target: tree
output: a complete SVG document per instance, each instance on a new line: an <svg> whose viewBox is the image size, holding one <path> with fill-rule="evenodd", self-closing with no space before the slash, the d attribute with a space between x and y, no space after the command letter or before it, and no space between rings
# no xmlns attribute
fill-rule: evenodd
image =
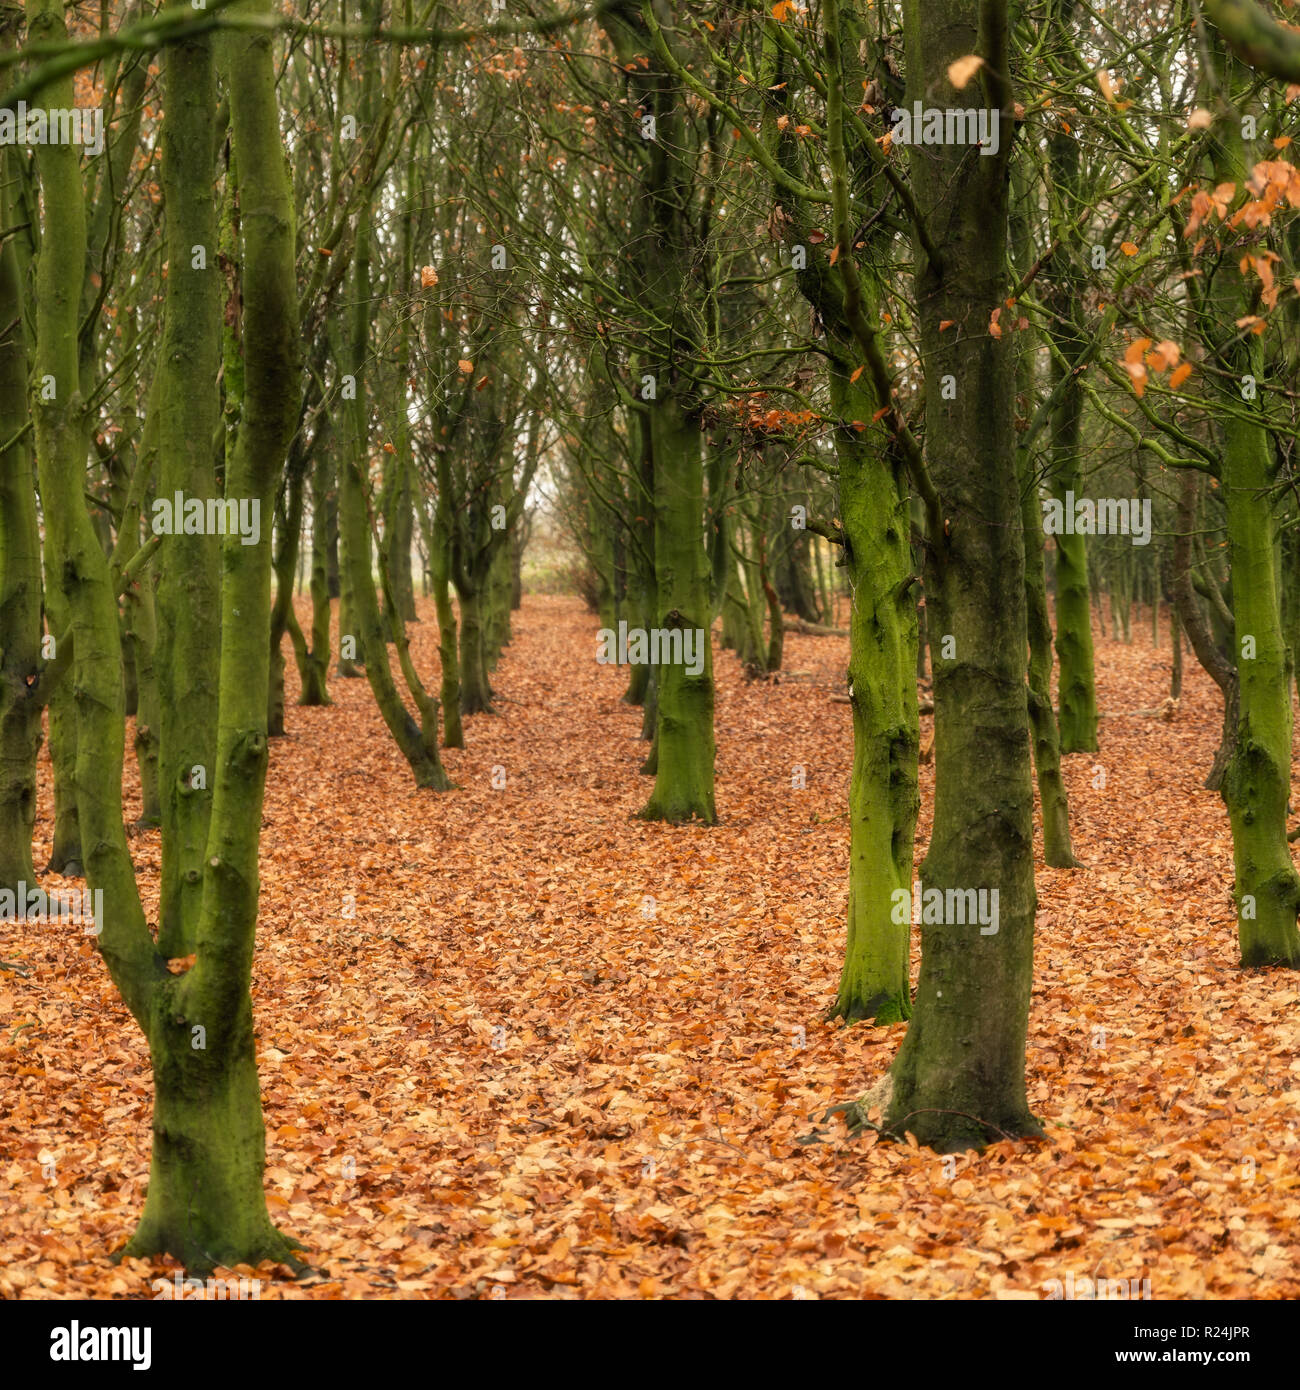
<svg viewBox="0 0 1300 1390"><path fill-rule="evenodd" d="M1254 418L1242 405L1241 383L1265 376L1262 339L1249 329L1256 298L1244 270L1269 265L1235 241L1222 247L1200 317L1209 358L1223 369L1214 379L1219 389L1223 495L1230 548L1237 676L1237 726L1221 789L1232 827L1242 965L1300 965L1300 934L1295 926L1300 905L1300 881L1291 858L1286 832L1292 741L1292 658L1284 638L1276 570L1277 529L1273 493L1276 471L1260 404ZM1218 188L1243 186L1250 175L1240 109L1232 102L1233 78L1242 86L1241 64L1227 60L1220 94L1221 112L1211 132L1211 172Z"/></svg>
<svg viewBox="0 0 1300 1390"><path fill-rule="evenodd" d="M180 939L195 948L176 974L167 970L164 942L154 943L145 920L122 822L123 685L116 598L110 568L83 501L84 435L79 427L78 296L86 244L85 204L76 148L47 144L36 155L45 215L36 276L36 381L32 405L47 532L75 641L77 744L76 788L90 886L105 895L98 947L125 1002L148 1039L155 1080L154 1147L149 1187L140 1226L127 1249L131 1254L171 1253L193 1268L292 1257L291 1244L269 1220L262 1188L264 1141L249 992L258 896L258 842L266 767L270 546L244 546L239 535L226 536L222 549L221 617L196 653L219 691L211 811L198 892L186 897ZM292 201L279 129L270 33L254 31L227 39L225 73L242 199L242 334L247 372L237 442L226 462L226 496L257 501L269 515L299 402ZM66 36L62 8L48 0L31 0L28 33L46 43ZM170 91L183 71L201 83L192 95L200 108L213 100L209 58L177 52ZM69 74L46 83L41 94L53 106L72 106L72 80ZM172 99L165 118L185 124L184 102ZM216 275L210 257L204 270L183 261L193 274Z"/></svg>
<svg viewBox="0 0 1300 1390"><path fill-rule="evenodd" d="M653 458L654 553L657 627L668 634L700 634L702 649L698 673L684 661L659 664L656 683L657 723L654 789L641 814L650 820L715 822L712 644L708 565L704 542L704 470L700 404L690 365L701 349L703 330L694 305L708 290L704 277L709 258L700 255L704 211L696 205L694 167L700 148L698 121L687 107L668 38L659 25L652 2L628 2L603 6L600 17L624 67L642 134L641 181L632 244L634 295L650 326L638 346L637 390Z"/></svg>
<svg viewBox="0 0 1300 1390"><path fill-rule="evenodd" d="M999 133L996 154L955 143L909 147L912 187L933 251L918 244L915 288L926 382L926 459L942 509L929 538L925 580L934 664L936 781L933 831L920 882L948 897L982 889L999 894L995 930L969 922L922 920L922 964L912 1020L893 1066L883 1124L942 1151L979 1146L997 1138L1041 1132L1027 1105L1024 1072L1036 902L1032 850L1033 795L1025 672L1026 633L1023 547L1013 421L1015 361L1011 342L990 329L1007 298L1008 174L1014 135L1006 5L972 0L908 0L904 12L909 98L953 105L972 74ZM956 381L953 400L936 389L945 375Z"/></svg>

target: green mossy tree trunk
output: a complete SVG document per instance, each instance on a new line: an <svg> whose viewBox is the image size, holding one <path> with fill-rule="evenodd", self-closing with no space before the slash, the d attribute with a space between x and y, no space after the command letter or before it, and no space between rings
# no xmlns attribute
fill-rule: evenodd
<svg viewBox="0 0 1300 1390"><path fill-rule="evenodd" d="M317 438L311 486L312 537L310 583L312 622L307 658L302 670L302 686L299 704L319 708L333 703L328 691L331 610L330 606L328 528L327 515L334 474L333 433L323 422Z"/></svg>
<svg viewBox="0 0 1300 1390"><path fill-rule="evenodd" d="M865 67L867 29L857 8L831 2L824 11L828 63L828 145L838 270L827 256L810 256L796 276L799 289L825 327L835 451L839 470L839 531L827 532L840 542L851 595L849 681L854 753L849 793L849 877L846 947L837 996L827 1016L887 1024L910 1017L910 914L896 912L896 893L911 888L918 791L919 719L915 680L917 631L909 488L904 455L885 424L875 420L891 389L886 370L863 372L863 356L881 360L875 332L879 311L870 281L864 282L856 265L886 256L890 231L876 231L871 249L858 245L849 214L850 177L872 180L869 157L855 128L846 129L844 94L860 92L874 75ZM797 136L775 125L797 73L780 50L769 44L765 88L778 91L765 135L777 158L793 173L797 166ZM791 210L787 239L806 250L824 212L782 197Z"/></svg>
<svg viewBox="0 0 1300 1390"><path fill-rule="evenodd" d="M347 348L348 373L355 381L355 399L342 402L347 415L339 491L340 542L359 651L370 686L383 719L410 768L417 786L443 792L451 787L438 750L438 703L425 697L406 661L404 634L390 634L398 643L408 686L419 704L420 722L416 722L405 705L390 669L387 645L390 636L380 611L372 567L372 511L368 483L369 461L369 408L366 378L371 302L371 208L365 199L358 212ZM372 50L366 54L361 102L364 122L374 113L378 81L377 55ZM387 556L380 555L379 568L387 593ZM390 601L389 613L397 611Z"/></svg>
<svg viewBox="0 0 1300 1390"><path fill-rule="evenodd" d="M700 416L702 405L690 366L706 336L704 304L710 297L706 253L707 213L700 205L696 186L702 138L700 122L687 105L684 87L674 71L683 65L676 53L667 62L662 48L678 40L658 29L649 5L622 2L603 9L599 18L626 69L638 112L653 120L653 137L642 141L633 245L638 248L630 274L647 323L642 350L642 379L654 380L653 399L642 390L638 399L652 460L655 585L654 627L666 633L692 634L699 647L699 672L689 671L687 661L663 663L656 668L657 712L654 790L640 813L647 820L716 822L714 786L714 697L709 556L706 548L704 438Z"/></svg>
<svg viewBox="0 0 1300 1390"><path fill-rule="evenodd" d="M290 1242L271 1225L262 1188L264 1143L249 991L258 900L258 847L267 759L266 719L270 593L269 537L250 547L228 536L223 547L222 620L196 653L219 692L212 812L202 866L196 929L176 933L195 945L196 964L180 976L166 972L163 940L155 946L144 916L122 820L122 776L125 742L122 661L113 576L84 503L85 449L77 366L78 288L86 245L85 207L77 149L51 144L36 152L45 225L36 270L36 336L33 411L48 547L73 631L78 755L75 774L89 885L105 894L99 948L124 1001L148 1038L155 1078L154 1148L144 1215L125 1253L145 1257L169 1253L194 1270L292 1257ZM230 107L245 189L242 328L248 381L237 447L226 463L226 493L271 506L300 397L297 349L293 211L276 106L270 34L257 32L230 40ZM206 37L166 50L166 121L210 123L216 98ZM32 41L57 45L68 40L61 6L53 0L33 0L27 13ZM38 95L54 107L74 104L71 75L51 81ZM215 397L215 371L203 386ZM213 255L205 273L220 275ZM169 200L167 218L183 216Z"/></svg>
<svg viewBox="0 0 1300 1390"><path fill-rule="evenodd" d="M1292 740L1291 659L1283 631L1275 555L1277 525L1272 494L1276 479L1265 421L1252 421L1243 412L1239 387L1243 377L1263 378L1266 370L1260 338L1232 327L1255 306L1241 269L1242 249L1235 240L1225 247L1209 285L1203 331L1223 376L1216 376L1226 404L1217 422L1223 445L1221 478L1230 552L1232 607L1235 628L1238 701L1236 737L1220 788L1232 829L1239 942L1242 966L1300 966L1300 935L1296 926L1300 902L1300 879L1291 860L1286 821L1291 779ZM1245 181L1254 158L1242 138L1240 113L1228 107L1213 126L1211 149L1216 182ZM1247 77L1240 62L1220 49L1227 79L1242 85Z"/></svg>
<svg viewBox="0 0 1300 1390"><path fill-rule="evenodd" d="M35 824L37 759L42 738L43 701L41 688L42 604L41 550L30 449L22 437L28 420L27 391L28 363L20 273L13 237L0 244L0 438L12 442L0 455L0 889L17 890L17 884L36 885L31 843ZM7 182L16 175L13 152L0 154L0 224L13 225L13 198ZM12 23L6 11L4 47L13 48Z"/></svg>
<svg viewBox="0 0 1300 1390"><path fill-rule="evenodd" d="M1029 641L1028 678L1028 706L1039 795L1045 863L1060 868L1080 867L1072 851L1067 792L1061 770L1059 729L1051 695L1053 638L1047 595L1043 518L1032 451L1022 444L1018 450L1025 566L1027 628ZM1034 210L1029 201L1029 187L1023 160L1017 160L1013 169L1010 229L1015 270L1023 278L1031 269L1030 221ZM1017 415L1028 417L1035 386L1034 358L1030 341L1019 341Z"/></svg>
<svg viewBox="0 0 1300 1390"><path fill-rule="evenodd" d="M913 589L907 581L912 569L908 491L902 461L881 428L859 432L851 422L870 420L877 408L867 380L850 381L861 356L843 334L827 334L834 351L831 361L831 405L837 422L836 451L840 469L840 506L851 592L849 686L853 725L853 762L849 793L850 856L846 951L836 1001L829 1015L851 1021L870 1018L880 1025L908 1019L912 1012L910 978L911 915L895 913L895 891L911 889L915 829L918 812L919 715L915 681L917 626Z"/></svg>
<svg viewBox="0 0 1300 1390"><path fill-rule="evenodd" d="M712 825L716 820L714 798L713 669L707 557L704 545L704 509L701 437L698 421L686 415L671 388L664 391L649 414L655 471L656 626L666 632L683 630L683 646L692 631L699 648L700 670L693 674L685 661L657 666L657 757L655 787L640 816L679 824L696 818Z"/></svg>
<svg viewBox="0 0 1300 1390"><path fill-rule="evenodd" d="M299 544L304 516L308 460L295 456L296 450L291 452L286 481L277 500L275 534L273 544L273 573L275 581L275 599L272 607L269 644L268 733L269 737L283 737L285 733L285 679L286 663L283 651L283 637L290 627Z"/></svg>
<svg viewBox="0 0 1300 1390"><path fill-rule="evenodd" d="M49 749L53 769L54 823L51 852L46 871L70 877L82 876L84 868L78 769L81 760L76 693L73 680L58 680L49 692ZM48 398L46 419L52 421L49 433L64 432L57 445L60 462L79 453L84 481L86 435L80 391L74 400L68 398L81 380L79 374L58 375L52 388L56 394L62 389L65 399ZM66 331L65 316L74 312L80 288L86 242L84 201L79 178L76 187L76 254L81 260L60 256L59 299L45 319L46 338ZM51 540L52 531L47 522L44 552L46 621L49 636L58 641L74 627L66 597L67 558ZM34 37L34 27L62 31L51 13L37 5L27 7L29 39ZM43 516L51 509L41 445L41 424L34 418ZM40 361L40 268L53 260L53 252L37 265L37 349L33 354L34 361ZM52 455L55 447L52 442L45 453ZM66 178L65 170L59 168L60 181ZM42 379L55 374L41 371ZM44 184L44 175L38 167L38 176ZM114 603L114 630L118 620Z"/></svg>
<svg viewBox="0 0 1300 1390"><path fill-rule="evenodd" d="M207 36L170 45L165 54L166 114L161 137L168 265L158 395L159 426L157 487L159 500L211 498L217 494L213 442L221 415L214 386L222 361L222 312L217 209L213 194L216 96L211 42ZM157 670L160 706L159 761L163 828L159 917L159 948L174 958L193 953L215 772L218 691L211 653L219 640L220 603L219 536L183 533L174 516L172 534L166 536L156 558Z"/></svg>
<svg viewBox="0 0 1300 1390"><path fill-rule="evenodd" d="M221 622L215 781L194 941L198 960L186 974L155 978L145 1016L156 1085L153 1155L145 1209L127 1253L141 1256L170 1252L192 1269L271 1259L293 1262L291 1242L270 1223L262 1184L265 1149L249 988L258 910L258 851L268 757L267 710L272 539L264 530L258 545L228 535L222 544ZM225 39L224 64L241 191L243 396L237 442L226 463L226 495L257 500L266 518L271 512L301 400L292 198L278 117L271 35L257 31ZM202 79L211 113L216 103L209 69ZM269 7L256 0L247 9L262 14Z"/></svg>
<svg viewBox="0 0 1300 1390"><path fill-rule="evenodd" d="M440 492L433 532L428 538L432 586L439 631L439 653L441 672L440 695L443 711L444 747L464 748L457 621L451 598L449 552L451 541L449 520L445 514L447 502Z"/></svg>
<svg viewBox="0 0 1300 1390"><path fill-rule="evenodd" d="M1051 219L1059 242L1046 273L1046 298L1053 315L1049 331L1063 363L1054 358L1050 386L1057 401L1051 413L1051 491L1064 507L1068 491L1080 495L1083 393L1070 368L1088 351L1088 341L1077 320L1083 293L1080 142L1078 132L1054 129L1048 141L1053 183L1058 201ZM1061 753L1097 751L1097 716L1087 546L1085 535L1056 534L1056 643L1058 663L1059 738ZM1071 24L1075 0L1063 0L1058 24Z"/></svg>
<svg viewBox="0 0 1300 1390"><path fill-rule="evenodd" d="M1036 898L1033 863L1033 786L1025 672L1027 643L1023 543L1014 426L1015 347L987 332L993 312L1007 300L1008 169L1013 137L1006 5L997 0L907 0L904 11L909 98L940 106L982 106L999 113L1000 141L995 155L958 145L911 146L909 162L918 209L940 261L916 244L916 292L926 389L926 457L942 508L942 519L930 538L925 576L934 666L936 780L932 840L919 877L927 889L998 891L996 931L969 922L923 923L921 972L911 1022L892 1071L884 1126L943 1152L981 1146L999 1138L1041 1133L1027 1106L1024 1053L1032 982ZM952 63L974 52L986 62L969 90L958 93L948 77ZM953 400L936 388L950 374L957 384ZM941 331L940 323L962 325L960 332Z"/></svg>

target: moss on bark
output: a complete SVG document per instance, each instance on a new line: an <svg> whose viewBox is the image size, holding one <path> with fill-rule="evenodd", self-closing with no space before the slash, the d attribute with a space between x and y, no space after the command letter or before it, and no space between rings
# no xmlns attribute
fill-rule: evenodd
<svg viewBox="0 0 1300 1390"><path fill-rule="evenodd" d="M1005 4L970 0L906 0L905 18L909 95L933 104L979 104L1000 113L999 151L991 155L955 145L909 149L914 193L936 255L917 245L916 293L926 382L926 461L943 510L938 533L930 536L925 576L934 670L936 779L933 830L920 878L928 889L999 892L996 931L957 921L923 924L921 972L910 1025L894 1065L885 1125L941 1152L983 1145L1001 1137L1040 1134L1025 1097L1025 1050L1032 977L1036 898L1033 867L1033 791L1025 670L1027 643L1021 513L1013 421L1015 363L1011 341L990 336L986 325L1007 296L1007 162L1013 137ZM953 62L974 51L984 57L979 93L953 91L948 74ZM940 329L950 322L968 326L958 334ZM950 376L956 391L937 389Z"/></svg>
<svg viewBox="0 0 1300 1390"><path fill-rule="evenodd" d="M1277 527L1272 491L1276 481L1265 420L1251 420L1243 411L1237 386L1243 377L1265 375L1261 339L1233 331L1232 326L1254 303L1240 268L1238 249L1228 246L1210 284L1205 325L1209 347L1224 372L1219 384L1227 405L1217 421L1222 440L1222 486L1231 561L1231 602L1236 644L1237 694L1236 735L1220 787L1232 828L1240 958L1244 966L1300 966L1300 936L1296 926L1300 900L1300 881L1291 858L1286 823L1290 791L1292 747L1291 658L1282 625L1281 599L1275 562ZM1244 179L1251 161L1236 114L1216 124L1210 150L1217 180ZM1246 80L1238 62L1224 54L1226 72L1240 83Z"/></svg>

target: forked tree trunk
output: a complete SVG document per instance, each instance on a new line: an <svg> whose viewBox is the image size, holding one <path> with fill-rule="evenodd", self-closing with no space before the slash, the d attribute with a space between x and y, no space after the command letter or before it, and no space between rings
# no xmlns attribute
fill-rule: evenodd
<svg viewBox="0 0 1300 1390"><path fill-rule="evenodd" d="M452 786L439 757L437 709L422 708L419 723L409 714L389 667L388 636L378 603L372 571L370 501L367 491L368 440L365 371L370 306L370 237L366 207L359 214L349 341L349 371L356 383L356 400L347 402L349 427L345 437L345 454L340 467L340 527L346 573L360 653L365 664L365 673L384 721L407 762L418 787L444 792ZM369 72L365 79L368 90L373 80Z"/></svg>
<svg viewBox="0 0 1300 1390"><path fill-rule="evenodd" d="M222 549L220 682L216 769L209 837L203 855L195 966L183 975L154 980L145 1021L155 1070L154 1147L145 1213L127 1252L139 1256L169 1251L194 1269L274 1258L293 1262L291 1242L269 1221L262 1184L264 1142L249 986L258 907L258 849L268 754L266 714L269 673L271 539L266 533L254 547L228 535ZM225 38L224 62L243 203L242 334L246 370L243 412L237 447L227 462L226 495L256 499L269 518L298 411L300 393L292 197L278 122L271 34L257 31ZM168 67L169 115L184 75L186 92L200 90L209 121L215 108L210 66L196 52L192 65ZM263 13L261 0L248 9Z"/></svg>
<svg viewBox="0 0 1300 1390"><path fill-rule="evenodd" d="M292 1245L270 1223L262 1187L263 1135L249 991L258 900L258 846L267 760L266 711L269 660L270 554L266 536L254 547L228 536L222 557L221 624L209 627L200 676L219 689L210 834L202 851L196 931L187 923L176 935L193 944L197 962L182 975L169 975L145 920L122 820L123 688L116 597L110 569L83 502L85 460L82 403L77 390L78 287L85 263L86 231L78 151L50 144L36 154L45 217L37 268L36 373L54 388L33 400L33 413L49 550L60 556L59 577L74 636L78 726L76 786L91 888L105 893L99 948L125 1003L147 1036L155 1066L154 1149L144 1216L125 1253L148 1257L170 1252L193 1269L292 1257ZM271 34L263 30L230 39L228 93L245 195L242 333L248 380L238 446L226 465L226 494L271 506L302 391L298 369L293 209L276 108ZM208 37L200 35L165 51L165 121L208 136L195 177L211 199L212 120L216 104ZM67 43L63 9L55 0L31 0L28 29L37 42ZM71 75L50 82L39 95L53 106L73 105ZM185 219L170 199L166 208L170 239ZM180 265L173 254L171 280L180 285ZM202 386L215 396L215 373Z"/></svg>

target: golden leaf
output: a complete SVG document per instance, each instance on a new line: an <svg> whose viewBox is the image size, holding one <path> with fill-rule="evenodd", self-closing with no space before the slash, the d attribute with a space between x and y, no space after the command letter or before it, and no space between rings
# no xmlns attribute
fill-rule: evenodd
<svg viewBox="0 0 1300 1390"><path fill-rule="evenodd" d="M969 54L955 61L949 65L947 72L950 83L957 90L961 90L967 86L976 73L984 64L984 59L977 54Z"/></svg>

